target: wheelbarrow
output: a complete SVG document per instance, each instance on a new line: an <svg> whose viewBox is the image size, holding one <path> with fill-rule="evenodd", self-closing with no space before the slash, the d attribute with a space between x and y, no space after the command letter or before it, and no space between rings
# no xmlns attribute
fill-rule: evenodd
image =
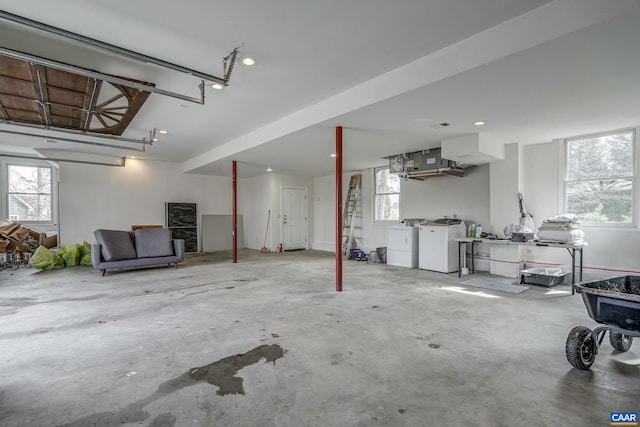
<svg viewBox="0 0 640 427"><path fill-rule="evenodd" d="M589 315L594 320L602 325L592 330L584 326L577 326L572 329L567 337L565 349L567 359L573 367L583 370L588 370L594 362L599 349L608 331L609 334L609 342L614 349L620 352L625 352L630 349L634 337L640 337L640 276L621 276L608 279L576 284L573 285L575 291L581 294Z"/></svg>

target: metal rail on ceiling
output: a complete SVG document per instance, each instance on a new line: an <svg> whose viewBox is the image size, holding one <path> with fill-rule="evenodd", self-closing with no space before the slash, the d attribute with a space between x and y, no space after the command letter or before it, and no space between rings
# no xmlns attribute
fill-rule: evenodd
<svg viewBox="0 0 640 427"><path fill-rule="evenodd" d="M104 166L117 167L125 167L126 157L120 157L120 164L105 163L99 162L88 161L69 159L55 158L39 157L23 155L10 154L4 153L0 153L0 157L16 158L23 159L36 160L45 161L64 162L84 164Z"/></svg>
<svg viewBox="0 0 640 427"><path fill-rule="evenodd" d="M130 87L203 105L205 101L205 81L210 81L227 86L236 60L238 51L237 47L227 56L223 58L224 78L205 73L156 58L126 49L56 27L0 10L0 19L6 20L74 40L87 45L124 57L146 63L154 64L172 70L188 74L201 79L199 87L200 91L199 98L161 89L153 86L144 85L98 72L92 71L29 54L19 52L0 46L0 54L22 60L105 81Z"/></svg>
<svg viewBox="0 0 640 427"><path fill-rule="evenodd" d="M16 23L74 40L114 54L147 63L151 63L162 67L189 74L204 80L220 83L226 85L228 82L230 75L223 77L219 77L179 65L120 47L53 26L0 10L0 19L4 19Z"/></svg>
<svg viewBox="0 0 640 427"><path fill-rule="evenodd" d="M148 145L152 145L154 135L153 131L148 141L145 137L142 140L136 139L113 135L102 134L93 132L79 131L72 129L55 128L48 126L42 126L25 123L21 123L13 121L0 119L0 124L6 124L11 126L20 127L41 131L54 132L73 135L73 136L97 138L118 142L130 143ZM45 138L57 139L61 139L51 135L38 134L29 136L41 136ZM6 133L22 134L27 135L27 133L7 131ZM0 133L5 131L0 127Z"/></svg>
<svg viewBox="0 0 640 427"><path fill-rule="evenodd" d="M152 86L139 83L129 80L106 74L43 58L37 56L16 51L6 48L0 46L0 54L9 57L49 67L108 82L121 85L148 92L156 93L203 105L204 103L204 81L199 85L200 91L200 98L196 98L174 92L165 90Z"/></svg>
<svg viewBox="0 0 640 427"><path fill-rule="evenodd" d="M26 132L21 132L10 130L4 129L0 129L0 133L13 134L22 136L41 137L52 142L57 141L57 140L75 143L90 145L108 148L113 148L130 151L145 152L145 145L139 148L120 146L113 144L109 144L97 142L87 141L78 140L64 137L53 137L45 135Z"/></svg>

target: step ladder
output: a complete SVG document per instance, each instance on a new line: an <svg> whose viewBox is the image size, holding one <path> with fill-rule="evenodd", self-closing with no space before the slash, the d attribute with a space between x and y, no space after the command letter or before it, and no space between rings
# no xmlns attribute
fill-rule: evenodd
<svg viewBox="0 0 640 427"><path fill-rule="evenodd" d="M360 196L361 178L361 174L357 174L351 176L343 210L342 225L342 255L349 256L351 249L358 248L354 237L354 223L357 201Z"/></svg>

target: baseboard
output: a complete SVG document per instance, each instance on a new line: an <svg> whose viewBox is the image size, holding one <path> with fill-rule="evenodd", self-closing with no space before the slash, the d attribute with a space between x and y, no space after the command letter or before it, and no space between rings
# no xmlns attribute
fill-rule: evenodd
<svg viewBox="0 0 640 427"><path fill-rule="evenodd" d="M314 241L311 246L311 249L316 250L331 252L335 253L335 242L321 241Z"/></svg>

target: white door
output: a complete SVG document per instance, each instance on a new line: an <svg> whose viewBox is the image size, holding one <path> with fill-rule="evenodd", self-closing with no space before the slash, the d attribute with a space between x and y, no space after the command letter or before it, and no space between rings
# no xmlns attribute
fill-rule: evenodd
<svg viewBox="0 0 640 427"><path fill-rule="evenodd" d="M284 250L301 249L307 249L308 226L307 213L308 208L307 199L307 188L295 188L283 187L282 192L282 199L283 203L282 228L283 243Z"/></svg>

